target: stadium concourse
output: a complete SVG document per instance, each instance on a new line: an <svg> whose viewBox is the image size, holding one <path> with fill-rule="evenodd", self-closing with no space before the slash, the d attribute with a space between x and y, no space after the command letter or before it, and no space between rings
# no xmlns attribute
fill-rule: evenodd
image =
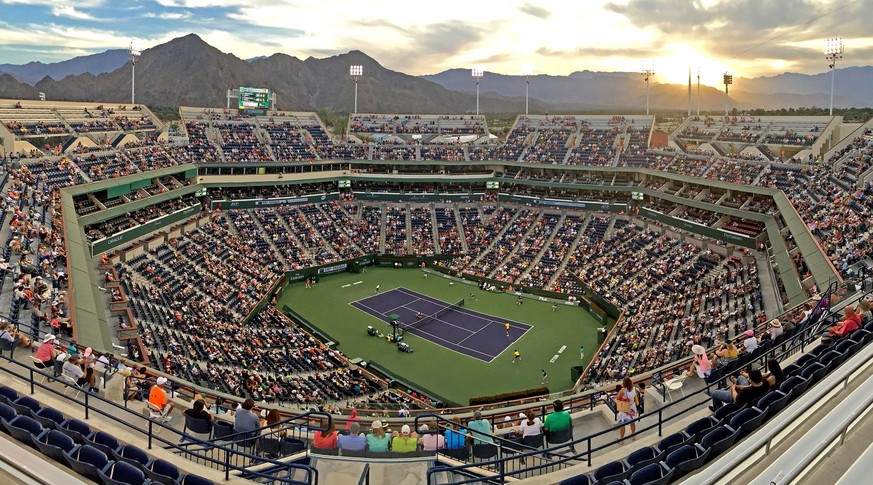
<svg viewBox="0 0 873 485"><path fill-rule="evenodd" d="M354 412L400 420L408 413L426 414L445 403L362 369L321 340L314 330L265 303L291 274L318 275L317 269L375 255L433 259L438 272L614 312L618 320L599 349L589 349L588 363L575 389L608 389L625 376L649 384L648 398L655 398L666 368L677 374L687 366L693 344L712 349L720 341L775 338L768 322L775 317L800 327L822 294L838 302L862 285L870 269L871 153L871 124L844 125L839 117L689 117L658 147L650 146L657 121L649 116L519 116L504 140L491 139L485 117L465 115L354 115L342 135L330 134L314 113L274 112L254 117L223 109L180 108L183 132L174 134L144 106L0 100L0 138L3 142L2 313L34 347L47 333L76 342L66 355L93 348L89 355L105 355L111 369L118 353L131 368L147 363L145 382L118 377L111 398L131 398L164 375L179 389L178 405L188 406L193 389L221 410L215 399L255 399L262 408L317 409L342 421ZM612 426L586 414L584 434ZM492 424L504 418L500 403L486 408ZM91 382L84 393L99 396L101 386ZM533 414L546 415L552 407L538 404ZM584 397L592 409L606 397ZM471 409L457 409L469 427ZM544 464L541 473L565 467Z"/></svg>

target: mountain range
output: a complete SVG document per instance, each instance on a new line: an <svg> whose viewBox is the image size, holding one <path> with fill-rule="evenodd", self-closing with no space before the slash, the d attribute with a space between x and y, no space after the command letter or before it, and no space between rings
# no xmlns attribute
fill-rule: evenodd
<svg viewBox="0 0 873 485"><path fill-rule="evenodd" d="M363 65L364 75L358 84L358 111L394 113L461 113L475 111L475 86L467 69L452 69L428 76L412 76L386 68L359 50L321 59L310 57L304 60L281 53L244 60L212 47L195 34L190 34L143 51L136 65L136 101L153 106L226 106L226 89L241 86L267 86L277 94L277 109L351 111L354 101L354 84L348 75L348 66L355 64ZM0 98L36 99L42 91L48 99L78 101L129 102L131 87L131 67L126 50L117 49L52 64L33 62L22 65L0 64ZM531 112L556 112L576 110L642 111L646 104L646 90L639 73L578 71L566 76L539 75L530 77ZM731 106L739 109L828 106L830 93L830 73L812 75L786 73L775 76L746 79L738 77L731 92ZM524 112L524 78L520 77L487 72L480 83L480 104L483 112ZM870 107L873 103L873 66L837 69L835 107ZM687 105L687 85L651 83L650 100L652 109L684 110ZM700 105L703 110L721 110L724 105L724 93L718 89L702 85ZM697 102L694 86L694 108Z"/></svg>

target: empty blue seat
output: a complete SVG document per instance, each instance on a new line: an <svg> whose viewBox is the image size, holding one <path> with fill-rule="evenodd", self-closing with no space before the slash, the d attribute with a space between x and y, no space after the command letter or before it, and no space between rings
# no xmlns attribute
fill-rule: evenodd
<svg viewBox="0 0 873 485"><path fill-rule="evenodd" d="M19 415L10 421L3 420L3 424L11 435L18 440L32 446L32 437L38 437L43 431L43 426L37 421L29 416Z"/></svg>
<svg viewBox="0 0 873 485"><path fill-rule="evenodd" d="M802 369L798 375L806 379L811 383L809 384L816 382L824 376L827 371L827 367L819 362L812 362L803 369Z"/></svg>
<svg viewBox="0 0 873 485"><path fill-rule="evenodd" d="M150 460L145 451L131 444L125 444L113 453L118 461L126 461L136 466L142 466L144 467L148 465Z"/></svg>
<svg viewBox="0 0 873 485"><path fill-rule="evenodd" d="M188 474L184 476L181 482L181 485L214 485L214 481L196 475Z"/></svg>
<svg viewBox="0 0 873 485"><path fill-rule="evenodd" d="M168 485L176 485L181 477L181 471L174 465L162 459L155 459L149 466L145 468L145 472L152 481Z"/></svg>
<svg viewBox="0 0 873 485"><path fill-rule="evenodd" d="M11 406L15 408L18 413L24 415L31 416L42 408L41 404L36 400L28 396L23 396L10 403Z"/></svg>
<svg viewBox="0 0 873 485"><path fill-rule="evenodd" d="M624 479L629 471L621 461L615 461L606 464L598 468L592 475L596 483L608 483L614 481L620 481Z"/></svg>
<svg viewBox="0 0 873 485"><path fill-rule="evenodd" d="M44 407L34 414L33 417L38 421L46 428L56 428L62 424L66 419L64 415L59 411L50 407Z"/></svg>
<svg viewBox="0 0 873 485"><path fill-rule="evenodd" d="M591 480L587 474L581 474L576 476L568 478L558 482L558 485L591 485Z"/></svg>
<svg viewBox="0 0 873 485"><path fill-rule="evenodd" d="M87 437L91 435L92 431L88 425L83 422L76 419L69 419L57 427L60 431L70 436L79 443L83 444L87 443Z"/></svg>
<svg viewBox="0 0 873 485"><path fill-rule="evenodd" d="M121 445L117 439L111 434L101 431L97 431L88 437L89 444L102 451L108 455L106 456L114 456L113 453L118 450Z"/></svg>
<svg viewBox="0 0 873 485"><path fill-rule="evenodd" d="M98 472L101 479L105 485L141 485L146 481L144 473L137 467L128 463L119 461L119 462L110 463Z"/></svg>
<svg viewBox="0 0 873 485"><path fill-rule="evenodd" d="M719 423L724 424L730 420L729 419L745 407L734 402L730 402L725 404L719 408L714 411L713 416Z"/></svg>
<svg viewBox="0 0 873 485"><path fill-rule="evenodd" d="M695 442L697 442L710 430L719 424L715 418L709 416L700 419L688 425L684 431L685 434Z"/></svg>
<svg viewBox="0 0 873 485"><path fill-rule="evenodd" d="M790 396L778 390L773 390L761 397L755 407L766 412L768 418L776 414L784 408L790 399Z"/></svg>
<svg viewBox="0 0 873 485"><path fill-rule="evenodd" d="M661 440L656 447L659 450L663 453L667 454L692 441L684 432L679 432L668 436Z"/></svg>
<svg viewBox="0 0 873 485"><path fill-rule="evenodd" d="M666 455L655 447L643 447L632 452L624 461L627 468L637 470L651 463L657 463Z"/></svg>
<svg viewBox="0 0 873 485"><path fill-rule="evenodd" d="M711 460L731 447L739 437L739 431L726 426L719 426L708 433L701 441L700 445L705 449L710 449L708 460Z"/></svg>
<svg viewBox="0 0 873 485"><path fill-rule="evenodd" d="M18 399L19 397L18 393L13 389L6 386L0 386L0 402L7 404L9 404L14 401Z"/></svg>
<svg viewBox="0 0 873 485"><path fill-rule="evenodd" d="M37 437L32 437L33 445L45 455L53 459L66 465L66 461L64 458L64 453L72 452L77 446L72 438L54 429L45 430Z"/></svg>
<svg viewBox="0 0 873 485"><path fill-rule="evenodd" d="M83 445L70 452L65 453L64 455L70 467L78 473L94 481L100 481L101 479L99 472L104 469L110 462L106 455L101 451L89 445Z"/></svg>
<svg viewBox="0 0 873 485"><path fill-rule="evenodd" d="M806 379L800 376L791 376L779 385L779 390L786 394L790 395L792 400L794 399L804 392L808 386Z"/></svg>
<svg viewBox="0 0 873 485"><path fill-rule="evenodd" d="M5 403L0 403L0 420L5 421L10 421L14 419L18 414L14 408Z"/></svg>
<svg viewBox="0 0 873 485"><path fill-rule="evenodd" d="M663 485L669 482L672 478L674 474L674 470L670 468L662 462L660 463L652 463L632 473L628 481L632 485Z"/></svg>
<svg viewBox="0 0 873 485"><path fill-rule="evenodd" d="M708 457L711 450L705 449L699 444L693 445L686 445L679 448L668 455L664 462L667 466L674 470L673 478L677 479L691 471L700 467Z"/></svg>
<svg viewBox="0 0 873 485"><path fill-rule="evenodd" d="M730 427L735 430L739 430L741 436L744 436L757 428L763 421L766 417L766 413L755 407L742 410L730 420Z"/></svg>

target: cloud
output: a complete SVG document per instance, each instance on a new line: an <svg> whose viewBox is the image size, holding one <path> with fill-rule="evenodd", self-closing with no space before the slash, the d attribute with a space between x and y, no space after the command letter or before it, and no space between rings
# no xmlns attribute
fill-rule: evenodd
<svg viewBox="0 0 873 485"><path fill-rule="evenodd" d="M192 18L192 13L189 11L183 11L179 12L147 12L141 16L147 18L152 18L164 20L183 20Z"/></svg>
<svg viewBox="0 0 873 485"><path fill-rule="evenodd" d="M61 17L66 17L78 20L97 20L96 18L89 14L79 11L74 7L70 5L56 5L52 7L52 12L54 16Z"/></svg>
<svg viewBox="0 0 873 485"><path fill-rule="evenodd" d="M544 8L528 3L523 4L519 10L525 14L545 20L551 16L551 12Z"/></svg>

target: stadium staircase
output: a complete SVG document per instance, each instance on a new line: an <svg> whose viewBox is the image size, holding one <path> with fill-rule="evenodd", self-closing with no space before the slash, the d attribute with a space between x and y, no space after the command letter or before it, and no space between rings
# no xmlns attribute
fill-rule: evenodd
<svg viewBox="0 0 873 485"><path fill-rule="evenodd" d="M377 205L380 209L380 217L381 215L380 224L379 253L386 253L386 245L387 207L387 203L382 202Z"/></svg>
<svg viewBox="0 0 873 485"><path fill-rule="evenodd" d="M291 268L291 262L287 260L284 253L276 246L270 233L268 232L259 218L251 214L251 218L254 224L262 234L262 238L266 241L271 250L271 252L279 257L285 264L285 268ZM287 230L288 227L281 216L276 218ZM293 236L293 231L288 231L286 234ZM234 226L233 224L229 224L229 226Z"/></svg>
<svg viewBox="0 0 873 485"><path fill-rule="evenodd" d="M768 162L764 166L766 167L756 176L757 177L753 180L752 185L757 186L762 178L768 173L769 173L772 167L772 164Z"/></svg>
<svg viewBox="0 0 873 485"><path fill-rule="evenodd" d="M512 218L500 231L490 244L479 253L474 260L471 261L464 269L474 265L480 261L486 254L490 254L495 245L503 238L508 229L512 227L521 214L521 210L515 212ZM490 220L493 215L482 218L482 226L484 227Z"/></svg>
<svg viewBox="0 0 873 485"><path fill-rule="evenodd" d="M298 237L296 231L291 228L288 224L284 214L276 218L285 230L285 235L290 238L301 252L307 261L314 261L314 256ZM275 254L279 254L286 263L287 267L291 267L292 261L288 261L284 256L283 252L279 251ZM265 232L264 234L269 234Z"/></svg>
<svg viewBox="0 0 873 485"><path fill-rule="evenodd" d="M536 216L534 220L523 234L518 240L518 244L515 245L509 253L504 256L500 262L501 263L508 261L523 247L522 243L526 242L529 236L535 231L540 219L544 215L544 211L537 211ZM493 278L497 270L501 269L499 265L488 273L487 278ZM507 225L512 226L513 222ZM497 238L498 239L502 238L502 236ZM518 281L520 278L516 278Z"/></svg>
<svg viewBox="0 0 873 485"><path fill-rule="evenodd" d="M467 245L465 232L461 216L460 217L459 207L457 203L453 203L452 206L452 211L454 215L455 219L455 223L458 230L458 234L461 246L462 252L465 254L469 254L469 249ZM478 212L478 203L475 208ZM481 214L480 219L481 221Z"/></svg>
<svg viewBox="0 0 873 485"><path fill-rule="evenodd" d="M414 254L413 245L413 238L412 236L413 232L411 220L412 218L412 204L407 203L400 206L403 210L403 216L405 221L406 235L406 245L408 254Z"/></svg>
<svg viewBox="0 0 873 485"><path fill-rule="evenodd" d="M583 239L586 234L585 228L587 227L593 215L587 214L584 220L581 222L579 227L581 228L576 236L562 261L557 269L545 286L546 289L551 290L568 265L572 257L575 253L579 244Z"/></svg>
<svg viewBox="0 0 873 485"><path fill-rule="evenodd" d="M442 252L441 247L439 241L439 228L437 219L436 214L436 209L435 204L429 204L430 210L431 221L432 229L432 236L434 243L434 254L441 254ZM448 208L454 211L454 203Z"/></svg>
<svg viewBox="0 0 873 485"><path fill-rule="evenodd" d="M515 281L523 281L527 276L538 264L541 260L544 254L549 248L558 231L564 223L566 218L566 213L562 211L560 218L557 223L552 229L545 241L541 244L543 245L535 257L528 266L519 276ZM564 260L567 256L566 254Z"/></svg>

